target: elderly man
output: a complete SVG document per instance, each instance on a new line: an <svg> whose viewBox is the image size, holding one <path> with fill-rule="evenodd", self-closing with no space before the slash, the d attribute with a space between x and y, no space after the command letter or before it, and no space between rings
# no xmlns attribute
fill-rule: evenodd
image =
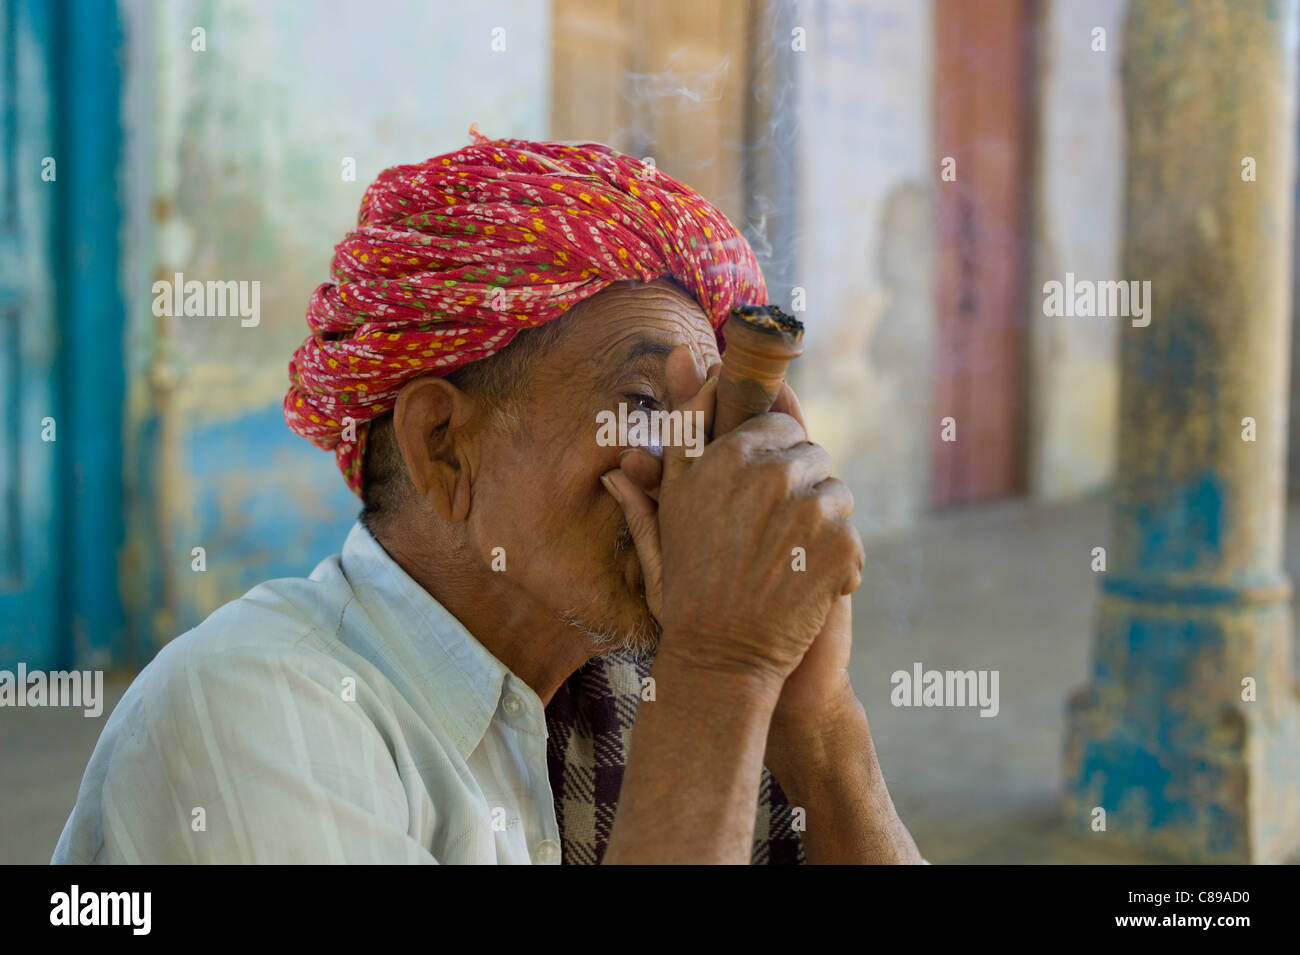
<svg viewBox="0 0 1300 955"><path fill-rule="evenodd" d="M337 246L331 277L309 304L310 336L292 360L284 415L292 428L330 450L365 508L342 548L305 579L268 581L164 648L127 691L98 741L55 862L922 862L888 797L862 707L849 686L850 602L864 560L845 486L829 476L828 454L808 439L794 392L694 455L667 445L661 456L596 440L599 415L619 406L686 412L710 430L722 323L732 306L766 299L753 251L720 212L679 182L605 146L484 139L457 152L385 171L365 194L357 228ZM806 555L806 572L793 569L796 547Z"/></svg>

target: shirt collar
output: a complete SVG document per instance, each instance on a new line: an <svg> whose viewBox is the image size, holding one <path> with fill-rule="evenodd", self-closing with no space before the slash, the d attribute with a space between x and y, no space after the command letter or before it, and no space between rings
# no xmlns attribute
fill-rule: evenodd
<svg viewBox="0 0 1300 955"><path fill-rule="evenodd" d="M415 678L422 696L441 718L444 726L452 731L462 758L467 760L482 739L498 707L504 684L508 681L527 692L527 688L448 611L395 562L359 519L348 533L341 555L342 568L357 598L380 630L380 637L398 669Z"/></svg>

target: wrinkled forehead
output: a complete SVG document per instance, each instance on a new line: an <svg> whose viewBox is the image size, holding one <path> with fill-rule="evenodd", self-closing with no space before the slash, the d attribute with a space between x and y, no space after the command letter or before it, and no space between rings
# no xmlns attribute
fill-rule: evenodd
<svg viewBox="0 0 1300 955"><path fill-rule="evenodd" d="M598 366L621 360L629 346L639 342L656 343L670 347L685 343L695 352L701 372L719 359L716 333L699 303L670 279L658 279L653 282L617 282L571 309L565 318L571 325L565 340Z"/></svg>

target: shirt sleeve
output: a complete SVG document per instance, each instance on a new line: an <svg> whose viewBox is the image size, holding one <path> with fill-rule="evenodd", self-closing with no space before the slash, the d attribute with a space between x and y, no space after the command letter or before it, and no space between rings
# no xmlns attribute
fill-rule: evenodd
<svg viewBox="0 0 1300 955"><path fill-rule="evenodd" d="M350 700L346 691L347 666L316 649L241 649L203 656L193 655L167 670L143 698L139 712L113 750L104 780L102 814L105 861L129 863L437 863L432 854L410 834L409 799L388 744L356 698L365 691L356 675L356 693Z"/></svg>

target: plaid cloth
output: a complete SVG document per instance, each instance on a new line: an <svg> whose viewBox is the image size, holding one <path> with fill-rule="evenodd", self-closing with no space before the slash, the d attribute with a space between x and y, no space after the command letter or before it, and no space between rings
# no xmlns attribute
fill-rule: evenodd
<svg viewBox="0 0 1300 955"><path fill-rule="evenodd" d="M559 688L546 708L548 735L548 767L560 832L563 864L599 864L605 853L613 824L644 677L649 676L649 666L619 653L595 657L571 676ZM792 828L791 805L774 777L765 766L761 780L751 863L765 865L803 864L805 860L799 833Z"/></svg>

